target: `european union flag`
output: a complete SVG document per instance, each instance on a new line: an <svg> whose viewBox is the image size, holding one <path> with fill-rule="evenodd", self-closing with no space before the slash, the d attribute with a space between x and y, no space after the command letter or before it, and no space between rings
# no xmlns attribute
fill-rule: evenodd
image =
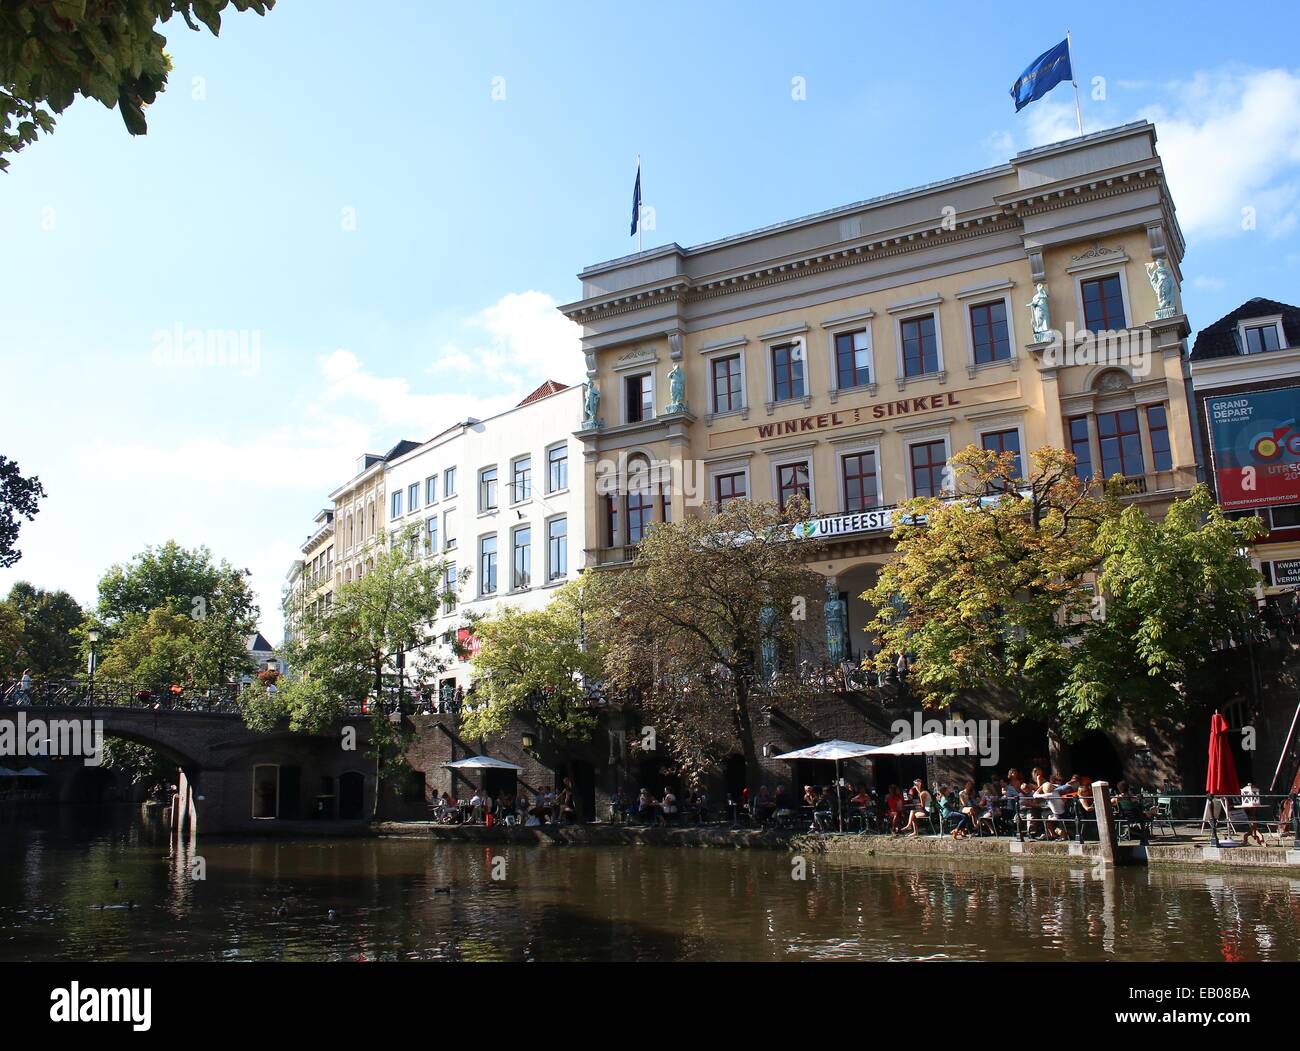
<svg viewBox="0 0 1300 1051"><path fill-rule="evenodd" d="M1068 38L1035 59L1015 82L1010 90L1017 112L1029 103L1040 98L1062 81L1073 79L1070 57L1069 42Z"/></svg>
<svg viewBox="0 0 1300 1051"><path fill-rule="evenodd" d="M630 235L636 233L639 225L639 215L641 207L641 186L640 169L638 164L634 190Z"/></svg>

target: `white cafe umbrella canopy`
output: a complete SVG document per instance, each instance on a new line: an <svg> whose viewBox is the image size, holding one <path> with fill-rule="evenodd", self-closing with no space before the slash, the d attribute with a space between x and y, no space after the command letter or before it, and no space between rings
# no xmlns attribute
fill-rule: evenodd
<svg viewBox="0 0 1300 1051"><path fill-rule="evenodd" d="M978 750L969 737L932 732L913 739L907 739L873 749L871 753L872 758L884 755L925 755L948 754L967 754Z"/></svg>
<svg viewBox="0 0 1300 1051"><path fill-rule="evenodd" d="M0 766L0 777L15 777L19 776L18 772L5 767Z"/></svg>
<svg viewBox="0 0 1300 1051"><path fill-rule="evenodd" d="M469 757L442 765L446 768L457 769L496 769L511 770L522 773L524 767L487 756L480 756Z"/></svg>
<svg viewBox="0 0 1300 1051"><path fill-rule="evenodd" d="M833 760L835 764L835 775L837 804L839 800L839 760L863 757L878 751L876 746L835 739L775 756L775 758L790 761L806 759L817 760ZM839 816L839 831L843 833L843 805L836 805Z"/></svg>
<svg viewBox="0 0 1300 1051"><path fill-rule="evenodd" d="M47 776L46 773L33 767L27 767L17 772L17 776L42 777Z"/></svg>

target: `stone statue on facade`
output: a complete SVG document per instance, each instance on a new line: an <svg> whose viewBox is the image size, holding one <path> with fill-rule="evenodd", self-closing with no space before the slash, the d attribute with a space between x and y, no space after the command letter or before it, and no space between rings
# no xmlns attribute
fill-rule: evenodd
<svg viewBox="0 0 1300 1051"><path fill-rule="evenodd" d="M1031 313L1034 342L1045 342L1050 338L1051 328L1050 310L1046 283L1040 281L1035 284L1035 294L1028 305Z"/></svg>
<svg viewBox="0 0 1300 1051"><path fill-rule="evenodd" d="M675 362L668 375L670 391L670 402L666 409L667 413L685 412L687 407L685 399L685 374L680 362Z"/></svg>
<svg viewBox="0 0 1300 1051"><path fill-rule="evenodd" d="M1146 265L1147 275L1157 298L1156 319L1172 318L1177 312L1175 279L1167 263L1162 257Z"/></svg>
<svg viewBox="0 0 1300 1051"><path fill-rule="evenodd" d="M830 664L837 666L845 660L847 629L847 614L846 603L840 598L836 578L828 578L825 586L827 598L824 604L824 616L827 653Z"/></svg>
<svg viewBox="0 0 1300 1051"><path fill-rule="evenodd" d="M584 405L583 429L600 428L600 423L598 416L600 397L600 391L596 382L593 378L586 385Z"/></svg>
<svg viewBox="0 0 1300 1051"><path fill-rule="evenodd" d="M760 671L763 682L770 682L775 677L777 669L777 645L775 631L778 615L776 609L770 606L764 606L760 613L761 636L760 649Z"/></svg>

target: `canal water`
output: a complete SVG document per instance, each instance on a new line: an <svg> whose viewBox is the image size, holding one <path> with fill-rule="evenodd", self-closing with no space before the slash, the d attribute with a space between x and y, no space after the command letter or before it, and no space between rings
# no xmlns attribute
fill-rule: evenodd
<svg viewBox="0 0 1300 1051"><path fill-rule="evenodd" d="M53 809L0 815L0 960L660 960L1295 960L1300 957L1300 880L1269 876L1223 876L1130 869L1102 877L1089 867L1063 868L987 862L868 858L848 863L809 856L802 881L789 854L776 851L670 848L492 847L403 839L200 841L198 859L171 851L163 825L126 812Z"/></svg>

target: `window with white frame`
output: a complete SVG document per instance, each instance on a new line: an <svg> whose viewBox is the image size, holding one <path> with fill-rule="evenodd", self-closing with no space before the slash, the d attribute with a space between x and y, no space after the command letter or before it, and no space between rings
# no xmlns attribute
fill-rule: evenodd
<svg viewBox="0 0 1300 1051"><path fill-rule="evenodd" d="M494 465L480 469L478 487L478 511L483 512L497 509L498 505L497 485L498 481L498 468Z"/></svg>
<svg viewBox="0 0 1300 1051"><path fill-rule="evenodd" d="M710 394L712 415L718 415L740 411L744 406L743 365L742 356L738 353L720 355L709 360L711 390Z"/></svg>
<svg viewBox="0 0 1300 1051"><path fill-rule="evenodd" d="M547 493L553 493L568 489L568 452L567 443L563 443L547 449Z"/></svg>
<svg viewBox="0 0 1300 1051"><path fill-rule="evenodd" d="M451 497L456 495L456 487L457 469L454 467L449 467L444 472L444 484L443 489L444 497Z"/></svg>
<svg viewBox="0 0 1300 1051"><path fill-rule="evenodd" d="M400 518L403 514L403 494L402 490L398 489L391 493L391 499L390 518L395 519Z"/></svg>
<svg viewBox="0 0 1300 1051"><path fill-rule="evenodd" d="M564 578L568 573L567 524L567 517L561 516L549 519L546 526L547 532L547 568L548 580L552 581Z"/></svg>
<svg viewBox="0 0 1300 1051"><path fill-rule="evenodd" d="M775 403L804 398L806 393L805 358L802 341L794 341L774 345L769 348L770 366L772 385L772 398Z"/></svg>
<svg viewBox="0 0 1300 1051"><path fill-rule="evenodd" d="M1006 299L1000 298L972 304L967 307L971 342L972 364L976 366L988 365L1011 358L1011 339Z"/></svg>
<svg viewBox="0 0 1300 1051"><path fill-rule="evenodd" d="M531 456L523 456L515 459L512 463L511 498L513 503L518 503L531 499L532 493L531 468Z"/></svg>
<svg viewBox="0 0 1300 1051"><path fill-rule="evenodd" d="M498 550L496 534L488 534L480 538L478 555L479 591L480 596L495 594L497 586L497 570Z"/></svg>
<svg viewBox="0 0 1300 1051"><path fill-rule="evenodd" d="M407 496L407 507L408 511L413 512L418 511L420 504L420 497L421 487L418 482L409 485Z"/></svg>
<svg viewBox="0 0 1300 1051"><path fill-rule="evenodd" d="M833 334L835 376L837 390L841 391L867 386L872 383L871 350L869 331L864 328Z"/></svg>
<svg viewBox="0 0 1300 1051"><path fill-rule="evenodd" d="M938 317L936 313L927 313L899 319L898 323L902 365L902 375L906 378L913 378L932 374L941 371L941 357L939 347Z"/></svg>
<svg viewBox="0 0 1300 1051"><path fill-rule="evenodd" d="M1084 326L1090 332L1096 332L1120 330L1127 327L1127 314L1122 276L1119 272L1083 278L1078 283Z"/></svg>
<svg viewBox="0 0 1300 1051"><path fill-rule="evenodd" d="M652 419L654 415L654 392L653 373L647 372L627 376L623 378L624 401L624 419L628 424Z"/></svg>
<svg viewBox="0 0 1300 1051"><path fill-rule="evenodd" d="M1269 320L1257 319L1241 323L1235 335L1240 354L1247 355L1258 354L1282 349L1284 342L1278 320Z"/></svg>
<svg viewBox="0 0 1300 1051"><path fill-rule="evenodd" d="M531 586L531 526L525 525L512 529L512 571L511 584L512 590L521 590Z"/></svg>
<svg viewBox="0 0 1300 1051"><path fill-rule="evenodd" d="M426 505L433 504L438 500L437 489L438 478L436 474L428 477L425 482L425 501Z"/></svg>
<svg viewBox="0 0 1300 1051"><path fill-rule="evenodd" d="M444 550L448 551L455 550L457 546L457 540L455 534L454 527L453 512L449 511L443 513L443 522Z"/></svg>

